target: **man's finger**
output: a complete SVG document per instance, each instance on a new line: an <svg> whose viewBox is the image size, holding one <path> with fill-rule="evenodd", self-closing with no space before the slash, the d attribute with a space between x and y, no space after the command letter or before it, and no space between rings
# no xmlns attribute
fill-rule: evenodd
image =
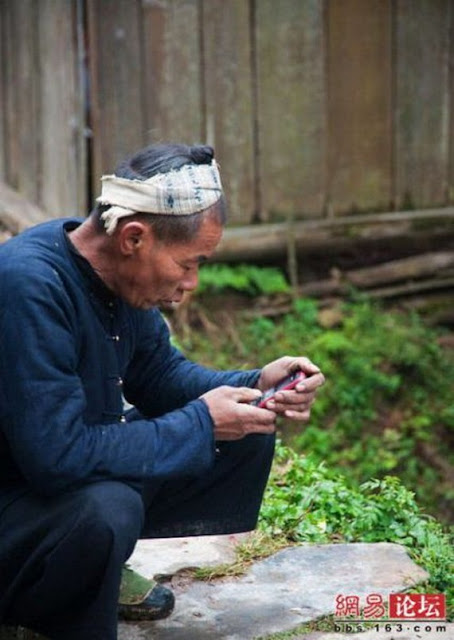
<svg viewBox="0 0 454 640"><path fill-rule="evenodd" d="M249 405L242 407L242 411L247 412L247 421L256 424L274 424L276 417L275 412L270 410L266 408L260 408Z"/></svg>
<svg viewBox="0 0 454 640"><path fill-rule="evenodd" d="M270 434L274 433L276 429L276 425L274 423L270 424L258 424L253 423L245 425L245 433L249 434L256 433L266 434Z"/></svg>
<svg viewBox="0 0 454 640"><path fill-rule="evenodd" d="M306 422L310 419L310 411L309 409L304 411L298 412L300 411L291 410L287 410L284 412L284 416L290 419L295 420Z"/></svg>
<svg viewBox="0 0 454 640"><path fill-rule="evenodd" d="M232 394L235 401L249 403L260 398L262 394L260 390L258 389L246 387L238 387L233 390Z"/></svg>
<svg viewBox="0 0 454 640"><path fill-rule="evenodd" d="M312 362L309 358L305 357L296 357L291 363L291 370L292 372L296 371L300 369L305 373L311 375L318 373L320 373L320 368Z"/></svg>
<svg viewBox="0 0 454 640"><path fill-rule="evenodd" d="M294 407L284 406L286 405L299 405L312 403L316 396L316 392L304 392L304 393L292 391L286 391L284 392L280 392L276 395L275 399L271 400L266 403L266 407L275 410L275 407L280 406L290 409Z"/></svg>
<svg viewBox="0 0 454 640"><path fill-rule="evenodd" d="M307 377L296 385L295 390L301 392L310 392L314 391L325 383L325 379L324 375L320 372L319 372Z"/></svg>

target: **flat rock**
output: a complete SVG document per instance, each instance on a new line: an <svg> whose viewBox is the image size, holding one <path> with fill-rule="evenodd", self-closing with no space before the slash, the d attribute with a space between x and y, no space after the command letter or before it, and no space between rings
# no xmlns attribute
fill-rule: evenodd
<svg viewBox="0 0 454 640"><path fill-rule="evenodd" d="M146 577L151 578L158 576L171 576L181 569L203 567L210 567L233 562L236 556L235 547L250 534L222 535L161 539L139 540L131 557L128 562L131 567Z"/></svg>
<svg viewBox="0 0 454 640"><path fill-rule="evenodd" d="M304 622L335 613L335 597L339 594L357 595L362 599L373 592L384 596L402 590L427 579L427 573L411 561L403 547L388 543L356 543L332 545L303 545L286 549L256 564L241 578L210 582L192 581L176 589L177 601L174 613L167 619L153 623L121 624L119 640L246 640L294 629ZM321 640L329 640L326 635Z"/></svg>

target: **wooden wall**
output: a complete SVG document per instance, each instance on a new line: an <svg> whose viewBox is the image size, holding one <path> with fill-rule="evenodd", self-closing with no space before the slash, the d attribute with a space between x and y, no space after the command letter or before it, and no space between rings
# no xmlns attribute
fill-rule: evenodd
<svg viewBox="0 0 454 640"><path fill-rule="evenodd" d="M77 44L75 3L56 0L3 0L0 4L1 69L0 84L1 114L0 130L1 156L0 166L2 179L54 216L72 214L82 210L86 203L86 162L83 132L82 94L77 64Z"/></svg>
<svg viewBox="0 0 454 640"><path fill-rule="evenodd" d="M353 213L444 206L454 200L454 118L452 114L454 54L454 6L449 0L164 0L0 0L0 178L41 206L53 216L84 214L98 192L100 174L112 171L119 159L147 143L160 141L207 142L215 147L229 201L232 223L239 224L296 219L317 219Z"/></svg>

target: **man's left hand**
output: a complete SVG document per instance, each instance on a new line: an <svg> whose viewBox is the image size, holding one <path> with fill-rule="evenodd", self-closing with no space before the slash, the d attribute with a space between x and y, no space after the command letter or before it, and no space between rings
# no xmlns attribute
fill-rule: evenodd
<svg viewBox="0 0 454 640"><path fill-rule="evenodd" d="M278 391L275 396L266 403L266 408L293 420L304 421L309 420L311 407L314 401L318 388L324 384L325 379L319 368L306 357L298 357L284 356L264 366L256 386L263 392L277 385L282 379L299 370L303 371L306 376L304 380L300 381L293 390L283 391Z"/></svg>

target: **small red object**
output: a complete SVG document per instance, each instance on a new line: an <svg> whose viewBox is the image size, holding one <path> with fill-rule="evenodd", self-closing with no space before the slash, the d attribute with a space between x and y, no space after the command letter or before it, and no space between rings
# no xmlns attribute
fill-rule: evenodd
<svg viewBox="0 0 454 640"><path fill-rule="evenodd" d="M261 408L265 408L268 401L274 399L275 394L279 391L285 391L293 389L300 381L306 378L305 372L298 370L283 379L275 386L269 389L263 393L261 397L251 403L252 404Z"/></svg>

